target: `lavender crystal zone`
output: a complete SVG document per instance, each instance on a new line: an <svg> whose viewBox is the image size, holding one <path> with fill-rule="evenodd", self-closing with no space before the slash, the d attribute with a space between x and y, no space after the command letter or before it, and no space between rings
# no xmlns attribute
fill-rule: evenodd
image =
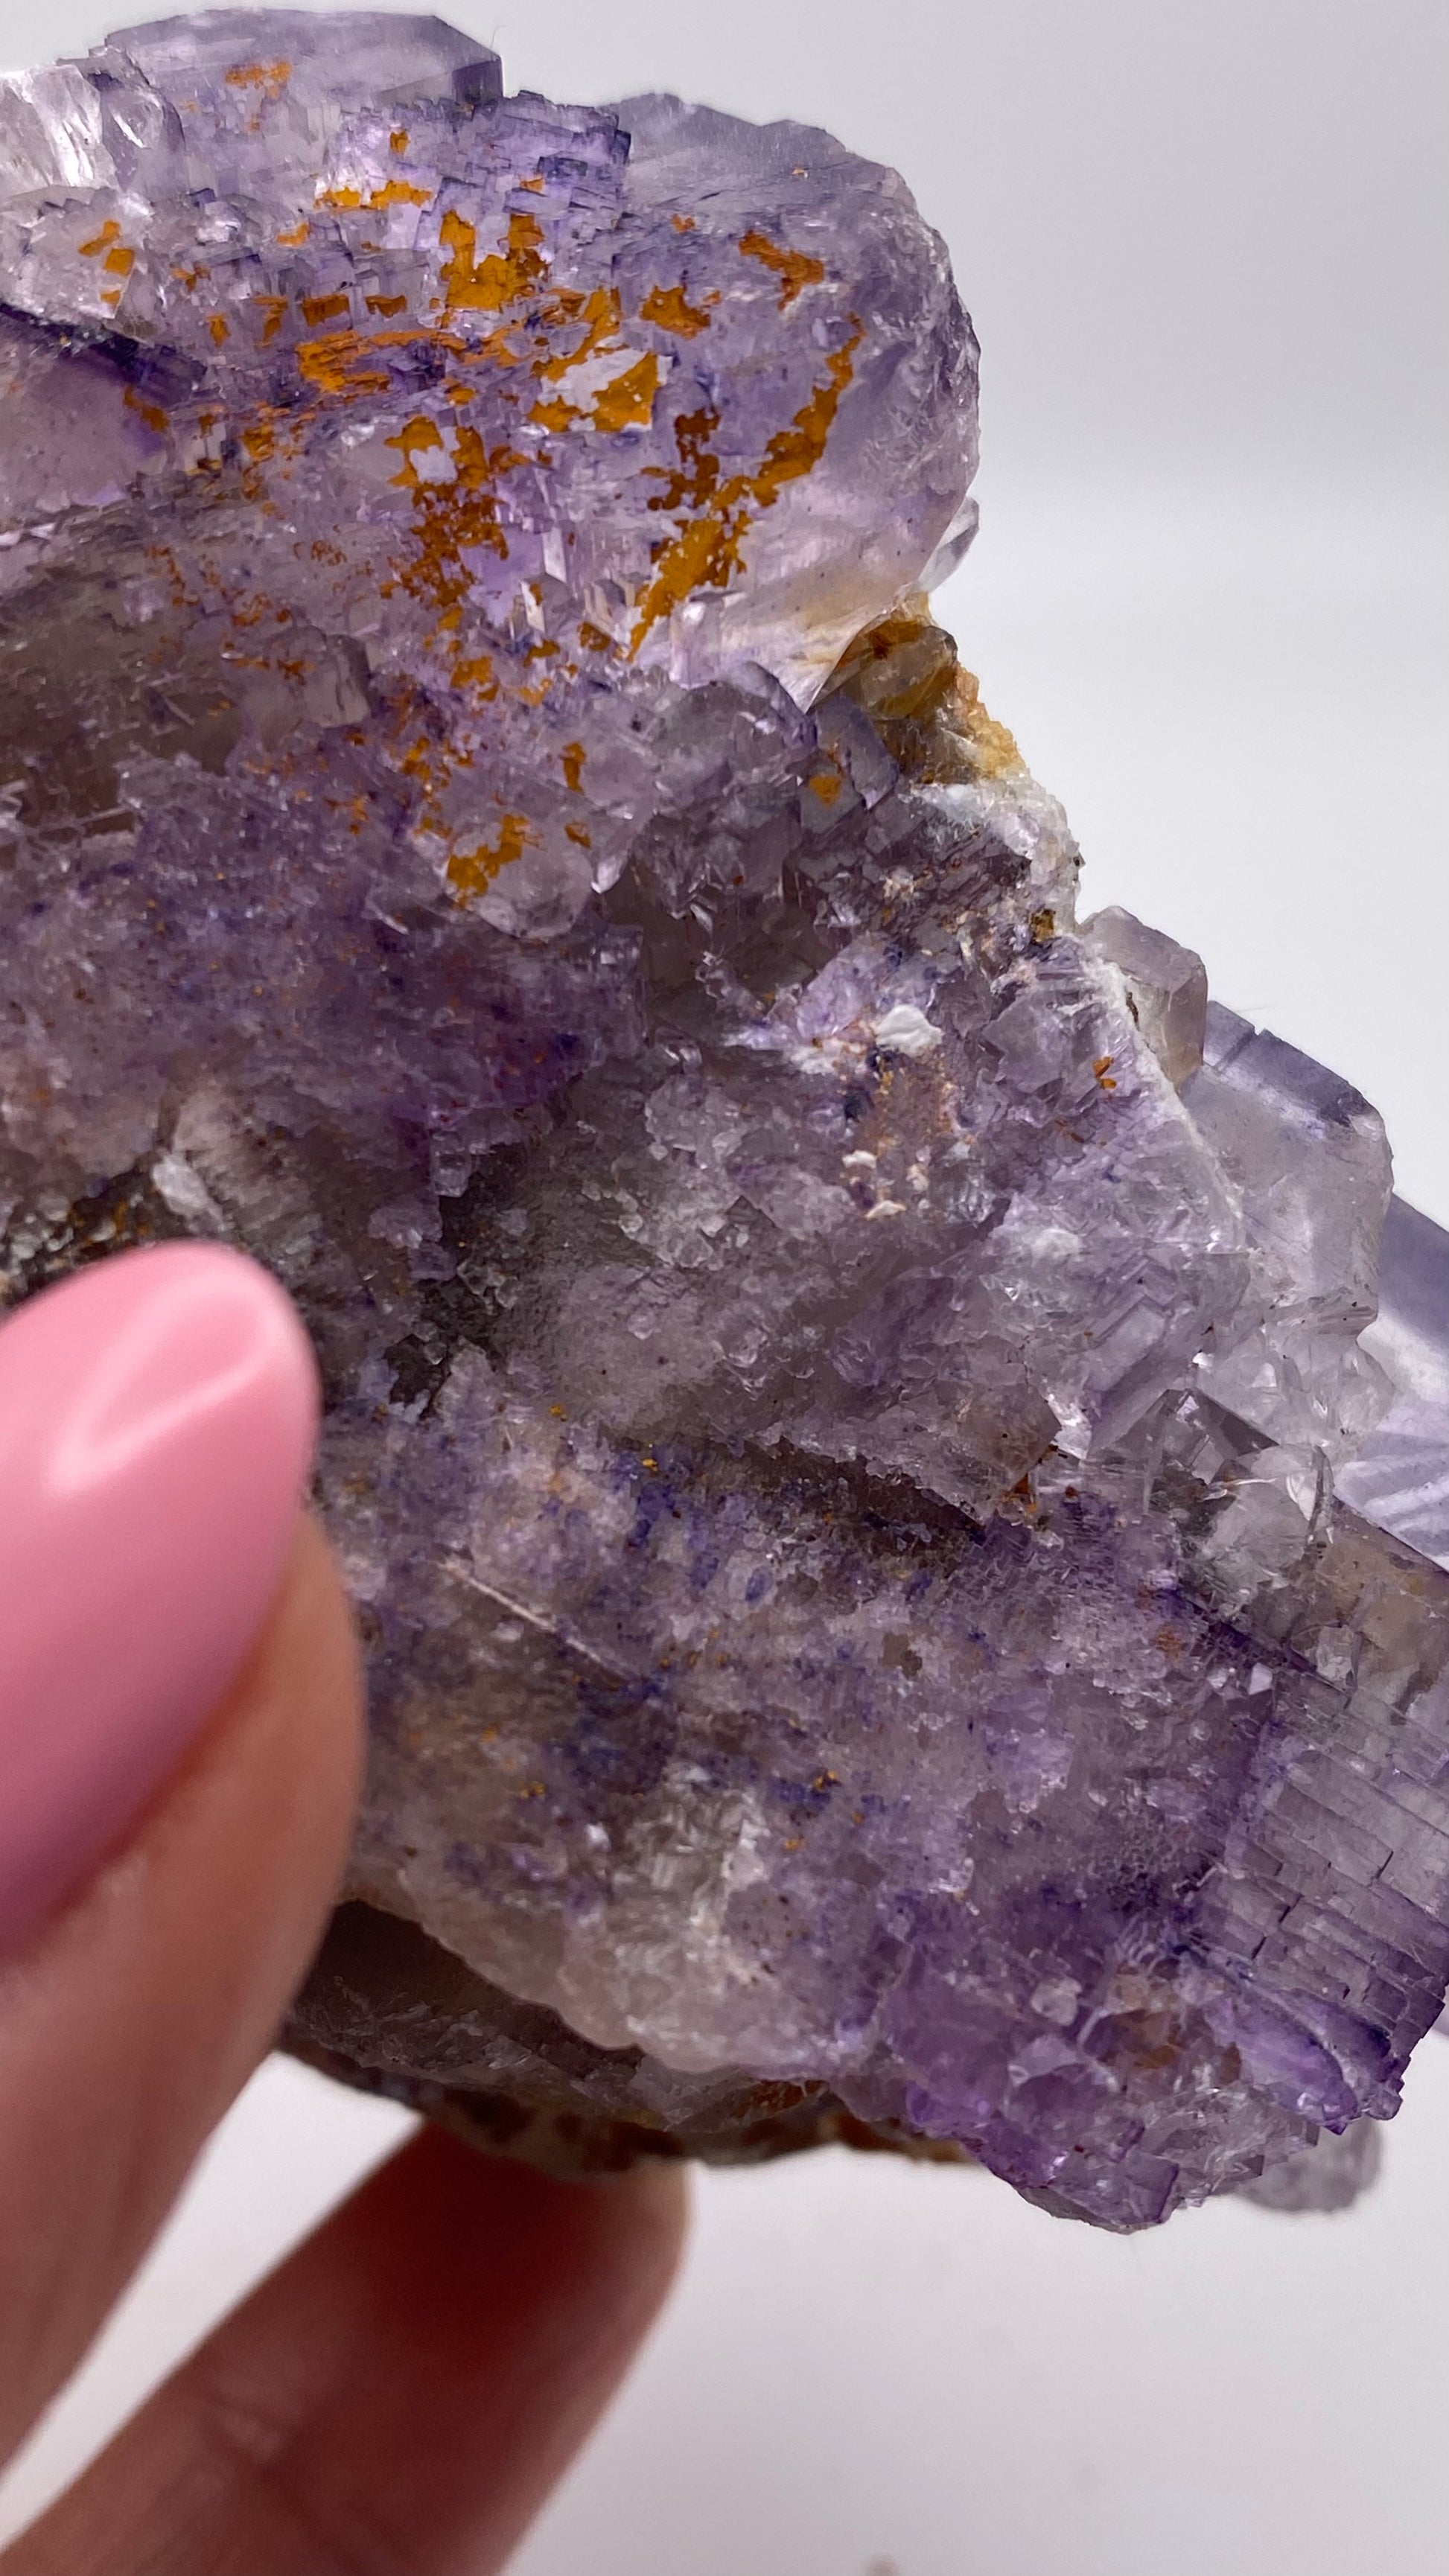
<svg viewBox="0 0 1449 2576"><path fill-rule="evenodd" d="M375 1751L352 1887L465 1960L581 2092L613 2086L667 2141L742 2082L821 2089L878 2133L961 2143L1048 2206L1125 2228L1279 2166L1322 2129L1385 2114L1449 1979L1448 1581L1393 1530L1432 1537L1433 1423L1403 1468L1403 1335L1367 1353L1390 1171L1381 1125L1354 1092L1207 1003L1198 961L1121 913L1075 928L1076 847L916 597L969 536L975 348L945 263L901 183L821 136L646 99L615 113L504 99L496 60L434 21L254 14L171 21L0 88L8 802L2 1184L12 1294L123 1241L191 1231L247 1243L299 1296L329 1385L320 1489L369 1637ZM527 2074L474 1998L443 2035L462 2088ZM350 2038L354 2066L431 2083L439 2055L379 2029ZM1353 1458L1376 1528L1334 1498Z"/></svg>

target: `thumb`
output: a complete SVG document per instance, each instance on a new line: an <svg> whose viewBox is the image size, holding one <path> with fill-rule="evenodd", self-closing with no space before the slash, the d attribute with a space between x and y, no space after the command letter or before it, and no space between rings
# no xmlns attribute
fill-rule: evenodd
<svg viewBox="0 0 1449 2576"><path fill-rule="evenodd" d="M360 1763L360 1691L350 1617L328 1549L299 1511L316 1425L315 1375L303 1331L281 1290L254 1264L222 1248L176 1245L110 1259L36 1299L0 1331L0 2459L70 2370L146 2247L205 2137L264 2050L317 1941L343 1862Z"/></svg>

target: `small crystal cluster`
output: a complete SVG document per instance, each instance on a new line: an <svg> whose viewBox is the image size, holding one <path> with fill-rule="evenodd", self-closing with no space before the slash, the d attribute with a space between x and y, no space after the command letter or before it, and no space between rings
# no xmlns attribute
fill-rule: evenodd
<svg viewBox="0 0 1449 2576"><path fill-rule="evenodd" d="M370 1658L373 1758L350 1895L293 2024L297 2046L519 2151L586 2168L650 2152L750 2157L832 2136L976 2158L1052 2208L1126 2229L1284 2166L1324 2131L1384 2115L1449 1979L1449 1577L1333 1491L1396 1392L1366 1348L1390 1178L1381 1122L1351 1089L1209 1004L1199 962L1121 912L1076 924L1076 847L924 606L972 532L975 346L942 250L897 178L799 126L757 127L658 97L592 110L503 96L497 60L433 20L223 12L118 34L85 60L0 84L0 645L6 677L0 1180L11 1296L122 1243L187 1232L246 1244L298 1297L328 1385L318 1498L358 1599Z"/></svg>

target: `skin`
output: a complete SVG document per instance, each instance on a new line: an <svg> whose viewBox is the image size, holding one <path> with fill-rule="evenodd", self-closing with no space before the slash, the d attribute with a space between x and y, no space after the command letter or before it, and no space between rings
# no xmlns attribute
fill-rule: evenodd
<svg viewBox="0 0 1449 2576"><path fill-rule="evenodd" d="M669 2287L680 2249L684 2199L673 2172L649 2172L601 2186L563 2185L426 2132L413 2139L235 2312L41 2522L0 2558L0 2576L473 2576L500 2569L613 2392ZM361 1692L352 1620L325 1540L304 1526L264 1636L191 1756L129 1842L0 1971L0 2459L8 2456L77 2363L164 2218L200 2147L266 2050L321 1933L343 1869L361 1767Z"/></svg>

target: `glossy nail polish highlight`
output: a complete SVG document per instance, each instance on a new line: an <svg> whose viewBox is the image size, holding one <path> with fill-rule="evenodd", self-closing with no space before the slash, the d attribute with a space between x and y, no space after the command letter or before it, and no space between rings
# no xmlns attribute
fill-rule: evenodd
<svg viewBox="0 0 1449 2576"><path fill-rule="evenodd" d="M265 1620L289 1554L315 1437L318 1387L310 1347L289 1300L258 1265L220 1246L166 1245L105 1260L35 1299L0 1328L0 1948L13 1946L118 1842L218 1704Z"/></svg>

